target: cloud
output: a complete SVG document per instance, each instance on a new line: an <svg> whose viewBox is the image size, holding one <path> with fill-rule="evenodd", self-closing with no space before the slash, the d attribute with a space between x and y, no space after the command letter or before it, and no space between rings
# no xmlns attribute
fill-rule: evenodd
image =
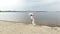
<svg viewBox="0 0 60 34"><path fill-rule="evenodd" d="M4 10L5 12L5 10L18 11L56 11L60 10L60 0L0 0L0 10Z"/></svg>
<svg viewBox="0 0 60 34"><path fill-rule="evenodd" d="M15 11L18 10L16 11L20 10L24 9L24 8L26 4L24 0L0 0L0 10L5 11L12 10L10 11Z"/></svg>
<svg viewBox="0 0 60 34"><path fill-rule="evenodd" d="M28 9L26 10L38 11L59 11L60 9L60 0L39 0L35 1L31 1L29 5L28 3ZM38 1L38 2L37 3L37 1Z"/></svg>
<svg viewBox="0 0 60 34"><path fill-rule="evenodd" d="M43 0L39 3L42 5L44 4L48 4L56 2L56 0Z"/></svg>
<svg viewBox="0 0 60 34"><path fill-rule="evenodd" d="M46 10L53 11L60 11L60 4L56 4L51 6Z"/></svg>
<svg viewBox="0 0 60 34"><path fill-rule="evenodd" d="M60 0L30 0L29 2L28 0L27 7L25 8L26 12L27 10L32 11L60 11Z"/></svg>

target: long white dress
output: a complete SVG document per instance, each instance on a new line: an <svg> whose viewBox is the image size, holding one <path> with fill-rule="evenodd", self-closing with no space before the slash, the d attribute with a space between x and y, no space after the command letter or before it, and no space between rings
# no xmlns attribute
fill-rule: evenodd
<svg viewBox="0 0 60 34"><path fill-rule="evenodd" d="M34 16L31 16L31 20L33 25L36 25L34 20Z"/></svg>

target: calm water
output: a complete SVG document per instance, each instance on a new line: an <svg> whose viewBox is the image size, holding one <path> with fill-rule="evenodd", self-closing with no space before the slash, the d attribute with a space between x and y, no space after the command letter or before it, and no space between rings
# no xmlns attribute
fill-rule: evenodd
<svg viewBox="0 0 60 34"><path fill-rule="evenodd" d="M59 25L60 27L60 12L31 12L34 13L35 15L35 21L38 25L38 22L40 24L53 25ZM29 14L30 12L0 12L0 20L4 20L13 21L23 22L26 23L26 22L30 23L31 22Z"/></svg>

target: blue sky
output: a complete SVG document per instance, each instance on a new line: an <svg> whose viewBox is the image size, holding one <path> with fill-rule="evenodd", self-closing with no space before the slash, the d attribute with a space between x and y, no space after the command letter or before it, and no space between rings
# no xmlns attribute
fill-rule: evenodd
<svg viewBox="0 0 60 34"><path fill-rule="evenodd" d="M12 11L60 11L60 0L0 0L0 10L5 11L11 10Z"/></svg>

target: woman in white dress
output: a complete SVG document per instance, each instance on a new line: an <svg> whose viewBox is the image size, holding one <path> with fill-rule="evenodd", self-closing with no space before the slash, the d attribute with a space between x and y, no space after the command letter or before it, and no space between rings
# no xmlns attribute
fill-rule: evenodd
<svg viewBox="0 0 60 34"><path fill-rule="evenodd" d="M34 21L34 14L33 13L29 13L32 23L32 25L36 26L34 25L36 25Z"/></svg>

